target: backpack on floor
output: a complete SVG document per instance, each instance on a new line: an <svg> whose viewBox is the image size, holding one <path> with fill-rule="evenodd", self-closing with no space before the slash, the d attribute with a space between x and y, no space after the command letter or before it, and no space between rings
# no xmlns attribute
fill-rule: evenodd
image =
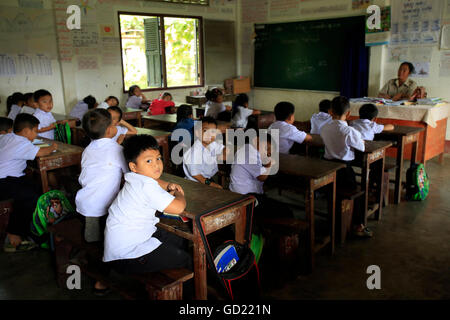
<svg viewBox="0 0 450 320"><path fill-rule="evenodd" d="M415 164L407 170L406 175L406 199L409 201L416 201L425 200L429 192L429 180L425 168L423 164Z"/></svg>
<svg viewBox="0 0 450 320"><path fill-rule="evenodd" d="M70 214L74 214L75 211L70 203L62 192L58 190L52 190L40 196L37 202L36 208L33 214L31 225L31 232L34 236L34 240L44 248L50 248L49 235L47 230L48 226L58 223Z"/></svg>
<svg viewBox="0 0 450 320"><path fill-rule="evenodd" d="M71 131L70 127L68 123L64 123L66 124L56 124L56 126L54 130L54 136L55 140L68 144L71 144Z"/></svg>

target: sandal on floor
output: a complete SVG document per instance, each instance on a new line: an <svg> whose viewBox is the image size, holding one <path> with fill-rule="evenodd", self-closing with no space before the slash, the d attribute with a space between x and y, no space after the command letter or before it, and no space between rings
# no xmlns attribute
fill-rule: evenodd
<svg viewBox="0 0 450 320"><path fill-rule="evenodd" d="M8 241L5 243L3 248L4 250L4 252L11 253L25 252L28 251L35 249L37 246L35 243L30 241L24 240L16 247L14 246Z"/></svg>
<svg viewBox="0 0 450 320"><path fill-rule="evenodd" d="M369 238L373 237L373 230L372 232L369 228L365 227L364 229L360 230L355 230L354 229L353 234L355 237L364 238Z"/></svg>

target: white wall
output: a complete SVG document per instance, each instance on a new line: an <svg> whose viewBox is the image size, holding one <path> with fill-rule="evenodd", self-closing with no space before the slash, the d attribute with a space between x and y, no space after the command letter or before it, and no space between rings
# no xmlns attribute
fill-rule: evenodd
<svg viewBox="0 0 450 320"><path fill-rule="evenodd" d="M239 0L239 7L238 36L240 40L238 44L238 75L253 76L253 56L252 35L254 23L269 23L323 19L365 14L365 10L352 10L352 0L317 0L313 1L291 0ZM300 121L308 120L313 113L317 112L318 104L322 99L334 97L336 93L317 92L302 90L286 90L254 88L251 93L251 103L254 107L266 110L273 110L274 105L278 102L284 100L294 103L296 107L296 119ZM371 47L369 82L369 96L376 96L380 88L391 78L395 78L400 62L391 62L387 46ZM439 77L440 52L437 44L432 48L432 58L430 66L430 78L413 79L418 83L426 87L430 96L438 96L450 100L450 77ZM374 4L382 6L391 4L389 0L375 0ZM447 128L447 139L450 140L450 128ZM279 10L284 6L285 11Z"/></svg>
<svg viewBox="0 0 450 320"><path fill-rule="evenodd" d="M0 4L0 54L10 54L14 56L20 53L34 54L41 53L51 57L53 74L49 76L40 76L36 75L26 76L17 75L9 77L0 77L0 114L4 114L6 107L6 97L15 91L27 92L43 88L48 90L53 94L54 102L54 112L61 113L68 113L76 102L89 94L93 95L100 101L110 95L116 95L124 106L127 95L123 91L119 35L118 11L124 11L140 13L160 13L195 16L200 16L206 19L228 21L236 21L236 11L237 1L212 0L209 7L193 5L174 4L132 0L89 0L86 16L81 0L43 0L44 8L20 8L17 0L3 0ZM57 29L66 31L65 22L68 16L65 11L67 6L73 4L79 5L82 9L81 31L97 31L99 35L98 44L80 49L72 45L71 32L66 33L62 32L58 33ZM40 14L46 17L44 26L36 19L35 23L27 30L18 30L11 35L7 25L12 24L23 15L27 21ZM111 37L101 36L100 25L112 25L114 29L114 34L110 43L105 47L102 41ZM79 61L85 57L94 59L97 63L97 69L80 70ZM185 97L193 89L170 90L176 101L185 101ZM61 60L60 49L66 48L73 51L73 55L68 59ZM145 92L149 99L158 97L161 92L157 91ZM39 44L35 44L33 33L34 28L40 29L36 32L40 37ZM69 37L69 41L59 41L58 36ZM15 48L12 41L26 45ZM109 54L109 61L103 59ZM205 85L209 84L207 78Z"/></svg>

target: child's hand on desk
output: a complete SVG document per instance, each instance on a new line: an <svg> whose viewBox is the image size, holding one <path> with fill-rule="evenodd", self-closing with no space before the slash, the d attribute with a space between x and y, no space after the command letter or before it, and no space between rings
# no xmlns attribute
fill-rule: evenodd
<svg viewBox="0 0 450 320"><path fill-rule="evenodd" d="M55 123L59 124L63 124L68 123L68 120L66 119L64 120L60 120Z"/></svg>
<svg viewBox="0 0 450 320"><path fill-rule="evenodd" d="M167 191L173 195L174 195L175 191L176 191L180 193L184 196L184 191L180 185L173 183L169 183L167 187Z"/></svg>
<svg viewBox="0 0 450 320"><path fill-rule="evenodd" d="M212 182L210 184L211 188L212 187L220 189L222 189L224 188L220 185L216 183Z"/></svg>

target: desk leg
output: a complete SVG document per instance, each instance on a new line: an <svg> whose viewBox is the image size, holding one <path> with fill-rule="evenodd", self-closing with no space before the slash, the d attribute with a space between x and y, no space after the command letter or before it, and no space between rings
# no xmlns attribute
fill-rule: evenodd
<svg viewBox="0 0 450 320"><path fill-rule="evenodd" d="M139 113L137 118L138 126L138 127L142 128L142 117L141 113Z"/></svg>
<svg viewBox="0 0 450 320"><path fill-rule="evenodd" d="M166 137L160 146L162 148L164 163L164 171L168 173L171 173L170 160L169 146L168 143L168 137Z"/></svg>
<svg viewBox="0 0 450 320"><path fill-rule="evenodd" d="M327 187L329 188L328 195L328 210L330 226L330 236L331 252L332 256L334 254L335 246L335 215L336 193L336 174L334 174L334 178L332 183Z"/></svg>
<svg viewBox="0 0 450 320"><path fill-rule="evenodd" d="M402 180L403 163L404 157L404 151L405 137L402 137L400 141L398 141L397 154L396 164L397 168L396 167L395 182L394 204L398 204L401 202Z"/></svg>
<svg viewBox="0 0 450 320"><path fill-rule="evenodd" d="M235 241L236 241L242 244L245 242L246 220L246 206L244 206L238 210L240 211L239 216L239 217L235 223Z"/></svg>
<svg viewBox="0 0 450 320"><path fill-rule="evenodd" d="M45 193L49 191L48 180L48 175L46 170L40 170L41 181L42 185L42 192Z"/></svg>
<svg viewBox="0 0 450 320"><path fill-rule="evenodd" d="M368 199L369 193L368 195L369 187L369 178L370 164L369 166L367 155L364 155L363 164L361 175L361 189L364 193L363 208L363 222L365 226L367 225L368 205Z"/></svg>
<svg viewBox="0 0 450 320"><path fill-rule="evenodd" d="M308 186L305 195L305 203L306 219L309 224L307 246L308 244L307 253L307 272L312 272L314 265L314 253L315 237L314 214L314 191L311 190L311 186Z"/></svg>
<svg viewBox="0 0 450 320"><path fill-rule="evenodd" d="M206 265L207 263L205 253L205 249L202 241L201 236L196 223L194 221L193 226L193 245L194 267L194 276L195 292L195 296L196 300L207 300L207 282Z"/></svg>
<svg viewBox="0 0 450 320"><path fill-rule="evenodd" d="M417 162L418 144L418 139L414 142L412 143L411 154L411 163L410 167L411 167ZM440 155L443 156L443 154Z"/></svg>
<svg viewBox="0 0 450 320"><path fill-rule="evenodd" d="M375 218L378 222L381 218L382 210L383 199L384 181L384 176L383 178L384 172L385 159L383 156L383 158L377 161L376 162L375 169L379 172L378 177L376 182L377 186L376 194L376 198L379 206L377 212L375 216Z"/></svg>

